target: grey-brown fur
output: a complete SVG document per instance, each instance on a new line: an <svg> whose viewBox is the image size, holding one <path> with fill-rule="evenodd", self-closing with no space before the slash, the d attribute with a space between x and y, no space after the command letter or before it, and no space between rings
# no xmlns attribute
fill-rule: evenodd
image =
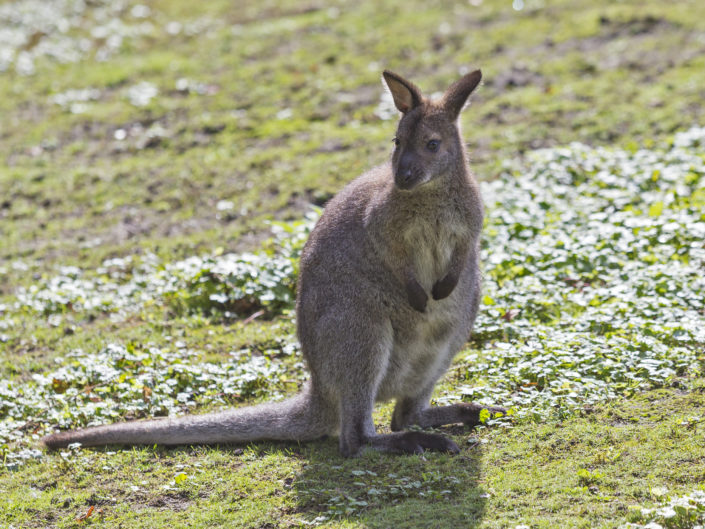
<svg viewBox="0 0 705 529"><path fill-rule="evenodd" d="M298 336L312 377L302 393L284 402L241 408L214 414L148 421L136 421L60 433L43 438L50 449L76 442L86 445L125 444L160 444L164 445L245 442L259 440L306 440L337 433L342 455L356 455L364 444L384 451L417 453L429 449L457 452L459 447L439 434L400 431L411 425L430 427L459 422L478 424L481 406L465 403L433 408L428 405L434 385L468 337L478 308L480 285L478 259L483 210L477 183L469 171L457 121L458 114L482 76L478 70L465 76L451 86L440 101L426 100L415 85L386 70L383 76L402 115L398 126L396 144L391 162L375 168L348 184L327 206L302 252L297 303ZM377 434L371 417L375 402L396 399L391 434Z"/></svg>

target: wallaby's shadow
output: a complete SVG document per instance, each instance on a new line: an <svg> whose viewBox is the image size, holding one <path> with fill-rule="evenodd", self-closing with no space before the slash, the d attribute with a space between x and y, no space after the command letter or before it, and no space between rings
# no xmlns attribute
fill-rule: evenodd
<svg viewBox="0 0 705 529"><path fill-rule="evenodd" d="M301 445L301 456L308 462L292 484L297 494L298 512L308 521L330 519L361 521L368 527L375 528L477 527L483 518L485 507L485 491L480 487L481 451L479 443L471 445L465 442L458 456L428 452L423 456L383 454L368 448L359 458L345 459L338 454L336 441L329 439ZM468 438L469 430L459 427L441 429L446 433L463 434L462 438L455 437L456 442L461 442Z"/></svg>

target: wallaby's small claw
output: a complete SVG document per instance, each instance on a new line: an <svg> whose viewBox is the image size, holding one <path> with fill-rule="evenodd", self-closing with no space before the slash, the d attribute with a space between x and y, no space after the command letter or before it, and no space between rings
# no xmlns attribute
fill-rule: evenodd
<svg viewBox="0 0 705 529"><path fill-rule="evenodd" d="M453 291L457 283L458 278L454 277L449 274L439 280L433 285L432 290L432 296L434 300L438 300L443 299L449 296Z"/></svg>
<svg viewBox="0 0 705 529"><path fill-rule="evenodd" d="M428 296L421 285L415 280L407 283L406 289L407 293L407 297L410 304L416 311L424 313L427 305Z"/></svg>

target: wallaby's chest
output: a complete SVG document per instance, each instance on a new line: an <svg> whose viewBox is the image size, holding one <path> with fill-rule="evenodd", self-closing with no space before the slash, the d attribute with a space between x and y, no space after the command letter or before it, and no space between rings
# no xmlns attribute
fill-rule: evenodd
<svg viewBox="0 0 705 529"><path fill-rule="evenodd" d="M419 219L408 226L403 232L403 240L410 254L417 279L426 290L430 290L434 283L443 277L447 272L451 257L459 239L465 235L464 227L452 218L438 216L430 219Z"/></svg>

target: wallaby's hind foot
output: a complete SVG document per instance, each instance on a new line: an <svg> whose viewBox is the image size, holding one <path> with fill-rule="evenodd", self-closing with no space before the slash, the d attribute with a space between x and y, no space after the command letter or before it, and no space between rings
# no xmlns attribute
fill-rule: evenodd
<svg viewBox="0 0 705 529"><path fill-rule="evenodd" d="M480 415L483 410L487 410L494 417L496 414L507 415L507 409L499 406L486 406L474 403L459 403L448 407L456 407L459 409L459 413L463 419L461 422L468 426L475 426L481 424Z"/></svg>
<svg viewBox="0 0 705 529"><path fill-rule="evenodd" d="M440 452L445 452L453 454L458 454L460 450L456 443L450 439L442 435L438 434L414 431L403 432L378 436L381 440L373 439L370 441L370 445L375 448L382 447L385 451L412 454L421 454L428 450Z"/></svg>
<svg viewBox="0 0 705 529"><path fill-rule="evenodd" d="M399 431L412 426L418 426L422 428L432 428L451 424L462 423L469 426L475 426L481 424L480 415L483 409L493 415L498 413L506 414L507 409L496 406L486 406L475 403L459 403L447 406L427 407L420 410L413 410L406 401L401 401L395 408L391 425L392 431Z"/></svg>
<svg viewBox="0 0 705 529"><path fill-rule="evenodd" d="M341 439L340 448L341 454L347 457L357 457L366 446L382 452L402 454L423 454L426 450L458 454L460 450L456 443L444 436L439 434L414 431L406 431L389 434L377 434L359 439L352 442Z"/></svg>

